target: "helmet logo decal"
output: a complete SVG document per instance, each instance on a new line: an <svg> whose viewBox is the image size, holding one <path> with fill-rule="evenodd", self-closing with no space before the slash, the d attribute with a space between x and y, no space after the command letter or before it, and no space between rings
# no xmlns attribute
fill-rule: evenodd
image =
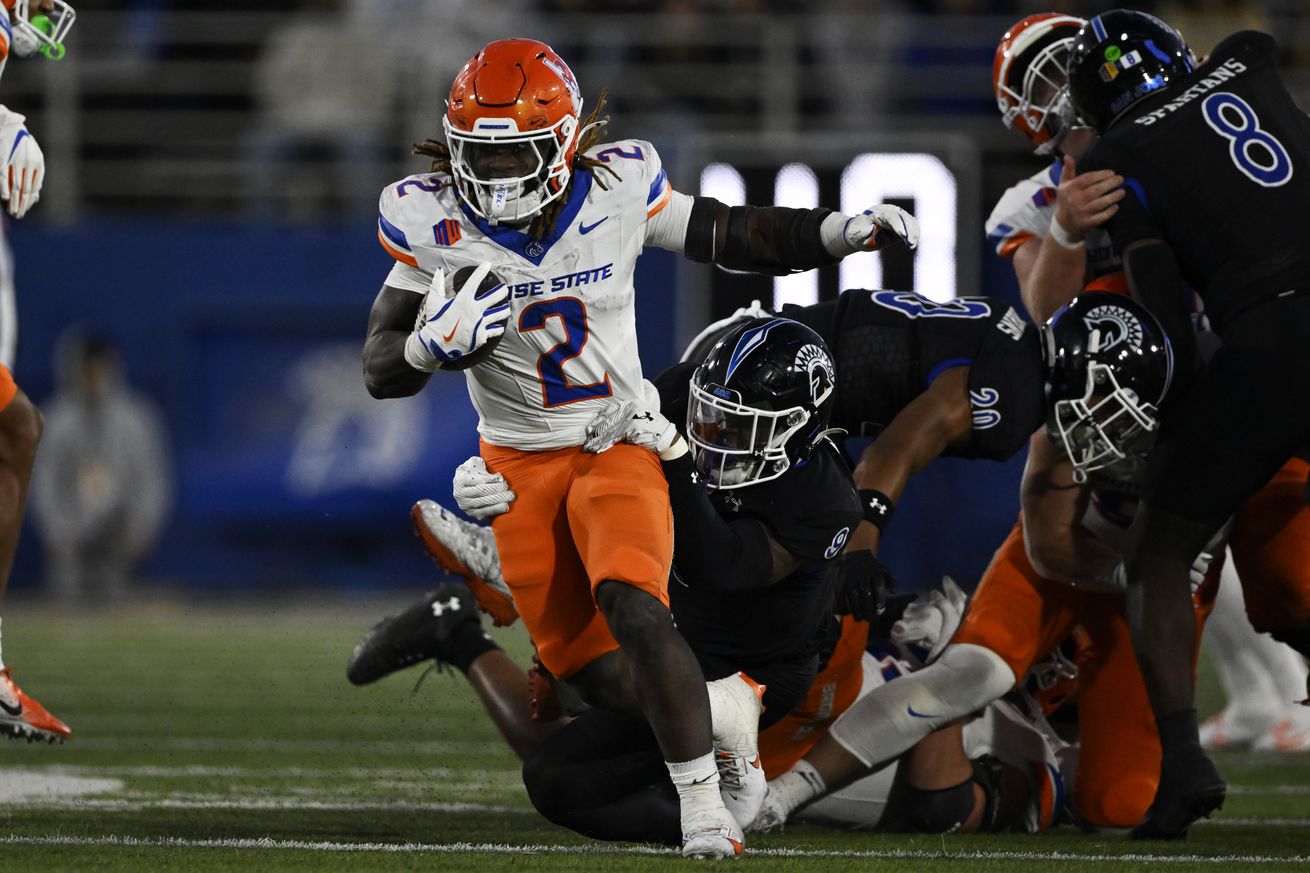
<svg viewBox="0 0 1310 873"><path fill-rule="evenodd" d="M1089 330L1088 349L1090 353L1104 352L1126 344L1134 349L1142 349L1143 329L1141 323L1134 314L1121 307L1108 305L1097 307L1089 311L1083 320Z"/></svg>
<svg viewBox="0 0 1310 873"><path fill-rule="evenodd" d="M745 331L739 339L735 348L730 358L726 373L724 377L725 381L730 380L737 367L756 349L762 346L770 330L777 325L787 322L783 319L774 319L766 323Z"/></svg>
<svg viewBox="0 0 1310 873"><path fill-rule="evenodd" d="M816 405L820 402L827 388L835 383L835 369L827 353L817 345L807 344L800 348L795 359L796 366L805 370L808 374L811 398Z"/></svg>
<svg viewBox="0 0 1310 873"><path fill-rule="evenodd" d="M1117 47L1110 47L1115 49L1115 59L1103 65L1098 72L1102 81L1107 83L1116 78L1120 71L1126 71L1140 64L1142 60L1141 53L1135 50L1120 55ZM1107 50L1106 54L1108 59L1111 52Z"/></svg>
<svg viewBox="0 0 1310 873"><path fill-rule="evenodd" d="M550 57L542 57L541 62L555 72L564 83L574 104L574 112L580 111L581 98L578 83L568 68L556 63Z"/></svg>
<svg viewBox="0 0 1310 873"><path fill-rule="evenodd" d="M1117 45L1111 45L1106 47L1104 53L1104 57L1107 62L1113 63L1121 57L1122 51Z"/></svg>

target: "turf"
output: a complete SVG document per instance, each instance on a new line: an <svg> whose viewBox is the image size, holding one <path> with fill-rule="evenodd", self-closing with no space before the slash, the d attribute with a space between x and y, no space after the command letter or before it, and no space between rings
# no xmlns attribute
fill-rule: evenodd
<svg viewBox="0 0 1310 873"><path fill-rule="evenodd" d="M343 664L355 640L383 610L398 605L352 602L309 609L285 604L233 607L160 605L73 616L15 603L6 610L4 653L20 684L73 726L75 738L63 747L0 742L0 868L4 870L359 871L422 869L642 871L686 864L662 848L596 844L546 823L531 810L519 780L517 761L499 740L462 676L434 673L414 692L418 669L359 690L345 682ZM955 870L1310 869L1310 760L1237 752L1218 757L1233 790L1223 813L1180 844L1140 844L1065 828L1040 836L892 836L848 834L804 826L753 840L745 865L767 870ZM1217 706L1213 681L1203 672L1202 709ZM500 635L512 652L525 653L520 631ZM86 793L58 794L61 784Z"/></svg>

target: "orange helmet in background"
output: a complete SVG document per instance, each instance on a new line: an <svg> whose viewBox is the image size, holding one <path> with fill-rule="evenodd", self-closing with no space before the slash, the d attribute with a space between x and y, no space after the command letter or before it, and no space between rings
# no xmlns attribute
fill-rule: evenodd
<svg viewBox="0 0 1310 873"><path fill-rule="evenodd" d="M443 123L451 155L452 174L461 197L474 213L493 223L523 223L540 214L545 205L563 195L570 180L579 137L582 100L576 79L566 63L544 42L526 39L503 39L488 44L473 57L457 75L452 86ZM500 170L489 171L487 165L492 154L513 154L513 159L502 159Z"/></svg>
<svg viewBox="0 0 1310 873"><path fill-rule="evenodd" d="M1065 66L1074 36L1085 23L1084 19L1058 13L1042 13L1029 16L1016 23L1002 37L995 53L993 73L994 90L1005 126L1023 133L1036 147L1037 154L1048 154L1055 150L1067 129L1064 108L1068 105Z"/></svg>

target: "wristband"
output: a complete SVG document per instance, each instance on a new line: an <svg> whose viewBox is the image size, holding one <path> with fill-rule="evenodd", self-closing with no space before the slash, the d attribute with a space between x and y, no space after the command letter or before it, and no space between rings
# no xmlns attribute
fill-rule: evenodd
<svg viewBox="0 0 1310 873"><path fill-rule="evenodd" d="M435 371L439 363L436 357L430 353L417 331L408 336L404 345L404 358L407 364L419 372L431 373Z"/></svg>
<svg viewBox="0 0 1310 873"><path fill-rule="evenodd" d="M658 456L662 462L671 462L689 454L689 446L679 433L675 438L672 444L662 452L658 453Z"/></svg>
<svg viewBox="0 0 1310 873"><path fill-rule="evenodd" d="M1062 247L1070 249L1076 248L1083 245L1086 240L1075 240L1069 232L1064 227L1059 220L1057 215L1052 221L1048 233L1051 238Z"/></svg>
<svg viewBox="0 0 1310 873"><path fill-rule="evenodd" d="M876 526L880 532L884 531L891 518L894 511L894 503L891 498L882 492L875 489L862 489L858 490L862 505L863 518Z"/></svg>

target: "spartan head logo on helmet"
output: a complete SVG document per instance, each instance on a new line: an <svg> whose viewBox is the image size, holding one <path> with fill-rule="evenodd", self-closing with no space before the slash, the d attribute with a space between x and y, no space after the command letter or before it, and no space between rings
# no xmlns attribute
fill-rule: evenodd
<svg viewBox="0 0 1310 873"><path fill-rule="evenodd" d="M817 405L835 382L835 370L827 352L819 346L812 344L806 344L801 347L797 353L795 361L797 367L804 369L808 375L812 401Z"/></svg>
<svg viewBox="0 0 1310 873"><path fill-rule="evenodd" d="M1142 347L1143 329L1140 321L1133 313L1122 307L1111 305L1103 305L1090 310L1083 318L1089 332L1088 341L1088 351L1092 353L1107 351L1122 345L1137 349Z"/></svg>

